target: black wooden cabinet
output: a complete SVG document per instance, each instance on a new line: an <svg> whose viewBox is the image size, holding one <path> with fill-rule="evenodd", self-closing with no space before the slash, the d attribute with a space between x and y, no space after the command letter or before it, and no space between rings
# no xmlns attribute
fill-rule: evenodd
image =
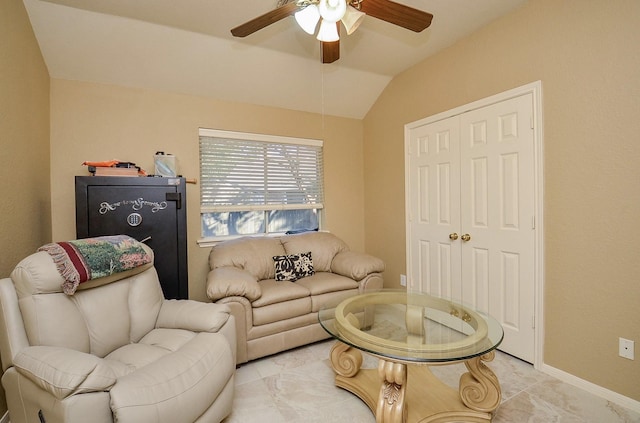
<svg viewBox="0 0 640 423"><path fill-rule="evenodd" d="M171 299L183 299L188 297L186 202L185 178L86 176L76 176L75 181L76 203L76 230L78 239L108 235L125 234L144 242L154 250L154 262L165 297Z"/></svg>

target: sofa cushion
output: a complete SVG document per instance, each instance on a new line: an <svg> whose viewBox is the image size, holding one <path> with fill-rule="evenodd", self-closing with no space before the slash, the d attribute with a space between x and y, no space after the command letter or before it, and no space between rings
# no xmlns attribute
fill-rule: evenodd
<svg viewBox="0 0 640 423"><path fill-rule="evenodd" d="M278 320L269 324L263 324L259 326L252 326L247 335L247 340L255 340L259 338L267 337L311 325L318 325L318 318L316 314L312 313L308 313L303 315L283 320Z"/></svg>
<svg viewBox="0 0 640 423"><path fill-rule="evenodd" d="M260 307L255 307L252 309L253 325L258 326L280 321L285 321L289 319L309 314L312 310L312 298L309 296L292 300L281 303L276 303Z"/></svg>
<svg viewBox="0 0 640 423"><path fill-rule="evenodd" d="M215 245L211 250L209 257L209 265L211 269L227 266L235 267L246 270L258 280L271 279L275 278L275 271L272 257L286 254L279 238L263 237L244 237L228 241Z"/></svg>
<svg viewBox="0 0 640 423"><path fill-rule="evenodd" d="M288 281L276 281L273 279L258 282L261 286L263 294L260 299L252 303L253 324L256 326L303 315L311 312L311 300L308 289L295 283Z"/></svg>
<svg viewBox="0 0 640 423"><path fill-rule="evenodd" d="M330 308L334 308L344 300L351 297L355 296L359 293L359 289L355 289L329 292L323 294L315 295L311 297L312 302L311 306L312 312L316 313L323 309Z"/></svg>
<svg viewBox="0 0 640 423"><path fill-rule="evenodd" d="M314 270L311 251L305 253L275 256L273 257L275 268L275 281L295 281L304 277L311 276L315 273Z"/></svg>
<svg viewBox="0 0 640 423"><path fill-rule="evenodd" d="M314 269L317 272L321 271L325 272L330 271L331 263L335 255L340 252L349 250L347 244L333 234L325 232L308 232L306 233L284 236L280 238L286 254L297 254L309 251L312 253Z"/></svg>
<svg viewBox="0 0 640 423"><path fill-rule="evenodd" d="M331 292L349 290L358 288L358 283L352 279L328 272L317 272L312 276L295 281L297 285L302 286L313 296Z"/></svg>
<svg viewBox="0 0 640 423"><path fill-rule="evenodd" d="M308 289L303 286L293 282L287 281L277 281L274 279L268 279L258 282L261 288L262 296L251 304L253 308L260 307L272 304L279 303L300 298L309 297L310 293Z"/></svg>

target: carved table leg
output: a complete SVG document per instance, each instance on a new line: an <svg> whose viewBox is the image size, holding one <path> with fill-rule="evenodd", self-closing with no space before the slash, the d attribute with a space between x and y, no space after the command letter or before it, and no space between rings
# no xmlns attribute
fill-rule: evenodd
<svg viewBox="0 0 640 423"><path fill-rule="evenodd" d="M484 364L484 361L492 361L495 356L495 351L464 361L469 372L462 375L460 379L459 390L460 396L464 404L472 410L491 413L499 406L501 399L501 390L499 382L493 371Z"/></svg>
<svg viewBox="0 0 640 423"><path fill-rule="evenodd" d="M378 371L381 380L381 384L376 413L376 423L404 423L406 420L406 410L405 397L407 377L407 369L405 364L385 361L381 359L379 362Z"/></svg>
<svg viewBox="0 0 640 423"><path fill-rule="evenodd" d="M336 342L332 348L330 354L330 359L333 369L338 375L350 378L357 374L361 367L363 359L360 351L352 348L344 343Z"/></svg>

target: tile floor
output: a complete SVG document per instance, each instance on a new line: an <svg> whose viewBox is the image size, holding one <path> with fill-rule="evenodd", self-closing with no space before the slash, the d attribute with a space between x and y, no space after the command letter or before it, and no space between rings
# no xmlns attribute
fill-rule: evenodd
<svg viewBox="0 0 640 423"><path fill-rule="evenodd" d="M323 422L375 423L375 418L369 409L358 397L333 385L333 375L328 358L333 341L328 340L244 364L237 370L235 399L232 413L223 423L306 423ZM498 352L494 361L488 364L500 379L502 390L502 403L495 414L494 423L619 423L640 423L640 415L535 370L528 364L502 353ZM465 370L462 364L432 367L432 371L444 382L455 387L460 374ZM376 368L376 359L367 357L363 366Z"/></svg>

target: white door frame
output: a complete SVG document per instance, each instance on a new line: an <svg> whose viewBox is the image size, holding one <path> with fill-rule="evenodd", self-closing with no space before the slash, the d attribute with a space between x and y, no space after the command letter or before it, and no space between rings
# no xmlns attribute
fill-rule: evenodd
<svg viewBox="0 0 640 423"><path fill-rule="evenodd" d="M534 321L535 351L534 366L537 370L543 365L544 339L544 211L543 202L544 198L543 151L543 124L542 101L542 81L536 81L447 111L407 124L404 129L405 139L405 187L409 186L410 169L408 161L410 144L408 143L410 131L415 128L464 113L519 96L531 93L533 98L534 161L534 196L535 236L534 256L535 312ZM405 192L405 222L409 222L410 205L408 204L409 196ZM410 245L407 239L406 251L407 259L407 269L409 269Z"/></svg>

